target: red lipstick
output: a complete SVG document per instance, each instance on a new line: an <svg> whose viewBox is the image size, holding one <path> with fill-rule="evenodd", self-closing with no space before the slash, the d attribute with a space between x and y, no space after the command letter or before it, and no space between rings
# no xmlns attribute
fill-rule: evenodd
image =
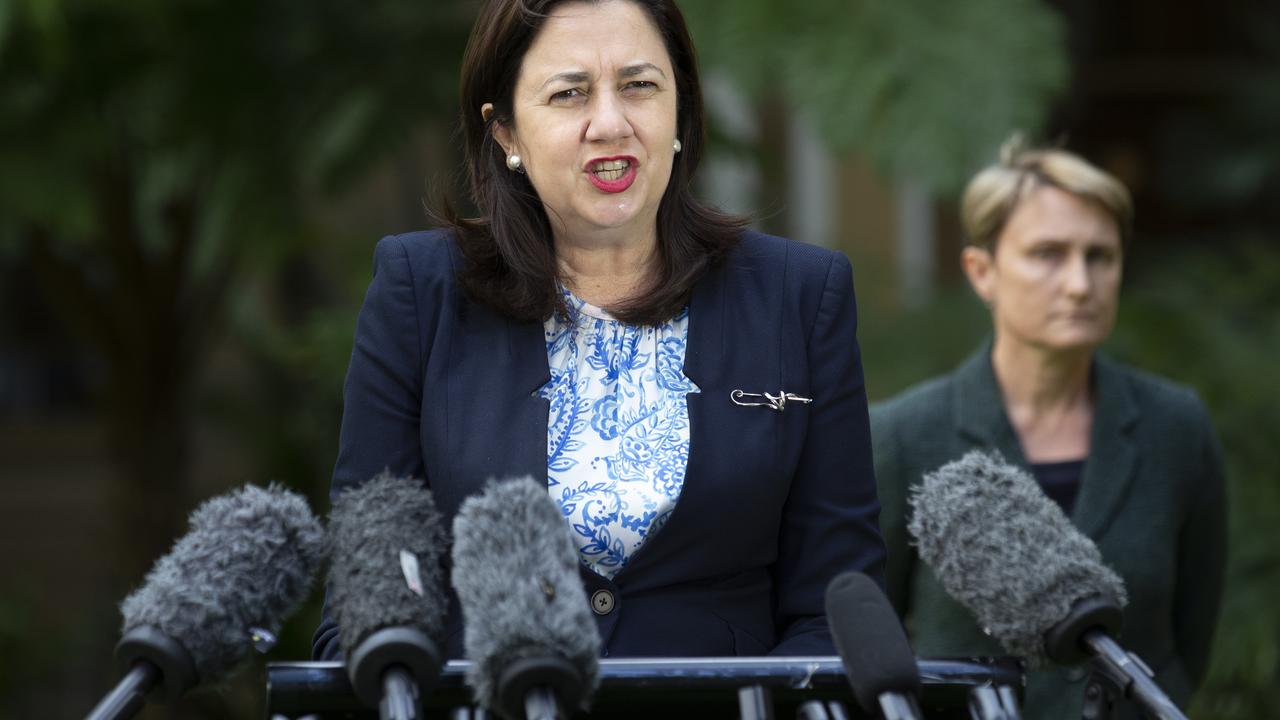
<svg viewBox="0 0 1280 720"><path fill-rule="evenodd" d="M593 159L586 164L583 169L591 183L600 190L606 193L619 193L628 189L634 182L637 176L636 169L638 165L636 158L629 156L612 156ZM616 179L608 180L601 177L595 169L599 164L613 161L625 161L626 165L621 176Z"/></svg>

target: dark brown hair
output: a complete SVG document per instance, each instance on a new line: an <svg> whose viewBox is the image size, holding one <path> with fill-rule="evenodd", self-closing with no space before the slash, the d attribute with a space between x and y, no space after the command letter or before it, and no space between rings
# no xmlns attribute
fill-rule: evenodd
<svg viewBox="0 0 1280 720"><path fill-rule="evenodd" d="M512 97L524 54L554 7L569 0L487 0L481 9L463 57L460 87L460 115L470 196L482 216L465 219L446 207L443 218L453 229L466 262L458 279L470 297L516 319L540 321L566 308L556 286L561 279L553 248L551 227L542 204L526 175L508 170L504 152L493 136L494 123L513 123ZM656 214L660 262L648 288L632 299L607 309L620 320L634 324L659 324L676 315L688 300L693 286L740 238L745 221L704 206L694 198L689 187L705 142L704 113L695 52L682 14L672 0L629 0L645 10L662 37L676 76L678 103L677 132L683 148L674 158L671 177ZM494 108L487 119L481 117L480 107L488 101Z"/></svg>

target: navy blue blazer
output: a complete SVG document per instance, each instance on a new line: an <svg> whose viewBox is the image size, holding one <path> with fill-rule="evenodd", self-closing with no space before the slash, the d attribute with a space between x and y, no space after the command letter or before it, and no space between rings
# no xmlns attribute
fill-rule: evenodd
<svg viewBox="0 0 1280 720"><path fill-rule="evenodd" d="M748 231L726 260L698 282L691 297L685 373L702 391L688 396L691 442L685 484L670 519L611 581L583 567L581 576L588 595L605 588L616 598L612 612L596 617L606 656L701 656L834 654L823 608L825 586L837 573L856 568L883 583L885 549L881 538L850 263L837 252ZM447 230L384 237L375 251L375 273L360 314L344 392L344 411L331 497L384 471L425 478L446 521L451 523L462 501L494 477L546 477L548 402L534 392L550 378L542 324L517 322L467 298L454 278L463 258ZM729 397L734 388L756 393L786 391L813 399L812 404L790 403L783 412L735 405ZM326 616L314 639L313 655L321 660L340 657L336 626ZM453 596L447 623L449 657L461 657L461 620Z"/></svg>

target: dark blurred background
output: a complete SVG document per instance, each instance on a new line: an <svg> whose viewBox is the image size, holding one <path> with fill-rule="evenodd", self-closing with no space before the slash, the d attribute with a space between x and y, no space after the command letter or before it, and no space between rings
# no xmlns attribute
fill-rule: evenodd
<svg viewBox="0 0 1280 720"><path fill-rule="evenodd" d="M117 605L183 531L186 517L199 501L244 483L277 480L305 493L324 512L353 327L378 236L425 227L424 205L458 193L456 77L476 0L0 0L0 717L81 717L119 677L110 657L119 624ZM958 363L988 331L988 320L958 272L957 190L1015 128L1078 151L1125 180L1135 193L1138 223L1111 353L1197 388L1211 409L1227 453L1232 508L1229 584L1210 676L1191 715L1201 718L1273 717L1280 704L1280 385L1272 376L1280 349L1280 10L1276 3L1133 0L810 0L687 0L683 4L701 54L714 143L698 189L711 203L752 215L763 230L838 248L854 259L868 385L875 400ZM145 718L260 717L264 660L306 658L319 598L285 628L280 646L221 687L195 693L174 709L148 708Z"/></svg>

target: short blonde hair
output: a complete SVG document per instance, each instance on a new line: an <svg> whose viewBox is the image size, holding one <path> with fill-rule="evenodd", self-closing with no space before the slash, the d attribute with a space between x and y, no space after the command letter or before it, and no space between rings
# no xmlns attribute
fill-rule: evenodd
<svg viewBox="0 0 1280 720"><path fill-rule="evenodd" d="M1120 233L1122 246L1127 246L1132 230L1132 202L1129 192L1119 180L1073 153L1058 148L1029 148L1020 134L1016 134L1002 145L998 162L982 170L972 178L964 192L961 203L961 219L969 244L993 251L997 239L1019 203L1036 187L1050 186L1097 203L1115 219Z"/></svg>

